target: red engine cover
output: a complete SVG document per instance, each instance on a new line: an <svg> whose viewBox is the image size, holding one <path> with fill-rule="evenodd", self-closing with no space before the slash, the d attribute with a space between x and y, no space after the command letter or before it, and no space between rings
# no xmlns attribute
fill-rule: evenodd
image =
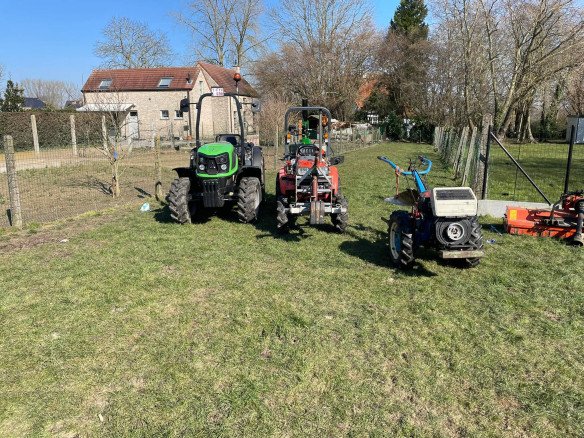
<svg viewBox="0 0 584 438"><path fill-rule="evenodd" d="M293 166L290 161L287 161L285 165L279 170L277 178L277 183L279 186L279 190L282 195L289 197L295 196L296 192L295 177ZM332 191L334 195L338 191L339 181L338 170L336 166L329 166L329 173L328 175L332 183ZM295 166L311 169L314 163L313 160L309 160L299 159ZM326 167L327 165L324 161L320 161L319 167ZM322 200L328 200L328 195L324 195ZM300 194L299 200L302 200L302 196L306 194Z"/></svg>

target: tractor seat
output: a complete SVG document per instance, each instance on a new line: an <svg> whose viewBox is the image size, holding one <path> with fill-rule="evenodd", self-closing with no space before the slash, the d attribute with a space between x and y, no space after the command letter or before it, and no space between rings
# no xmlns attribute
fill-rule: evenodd
<svg viewBox="0 0 584 438"><path fill-rule="evenodd" d="M234 147L237 147L239 143L240 136L235 134L220 134L216 136L216 141L219 142L227 142L231 143Z"/></svg>

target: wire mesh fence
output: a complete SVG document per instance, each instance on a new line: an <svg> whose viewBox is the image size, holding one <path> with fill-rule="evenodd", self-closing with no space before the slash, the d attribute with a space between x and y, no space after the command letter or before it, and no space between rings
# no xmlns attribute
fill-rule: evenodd
<svg viewBox="0 0 584 438"><path fill-rule="evenodd" d="M553 202L558 200L563 191L566 174L569 147L568 143L552 143L516 144L507 142L504 146L549 199ZM489 198L503 200L544 202L543 198L497 144L494 141L491 147L489 165L488 190ZM569 187L574 190L579 189L584 189L584 144L574 144Z"/></svg>
<svg viewBox="0 0 584 438"><path fill-rule="evenodd" d="M471 128L467 127L458 129L450 127L436 127L434 137L434 147L440 154L441 160L450 166L454 179L458 181L463 186L469 186L478 194L482 184L482 173L483 167L480 158L486 143L485 130L480 130L476 127Z"/></svg>
<svg viewBox="0 0 584 438"><path fill-rule="evenodd" d="M189 149L176 150L169 144L161 144L159 156L154 147L134 147L120 144L115 152L105 152L100 144L77 144L77 153L70 147L42 149L38 152L27 150L16 151L14 157L22 214L22 219L25 224L46 222L70 217L93 210L98 210L148 198L154 195L156 183L159 179L163 191L167 190L174 176L172 168L187 165L189 161ZM11 223L10 196L8 190L5 157L1 156L0 161L0 206L5 214L0 216L0 226L7 226ZM114 198L113 194L116 183L119 187L119 193ZM160 172L156 168L157 158L160 164ZM117 167L116 174L114 182L114 167Z"/></svg>
<svg viewBox="0 0 584 438"><path fill-rule="evenodd" d="M156 186L160 187L161 198L164 199L175 175L173 168L188 166L193 143L169 136L166 129L150 130L146 126L141 128L142 139L134 139L117 136L104 118L76 114L73 131L69 114L57 119L52 118L53 124L46 122L41 114L36 117L37 131L33 130L28 117L19 125L4 124L2 134L10 137L14 150L12 155L15 169L14 176L18 185L22 222L26 225L64 219L84 213L148 199L155 195ZM378 130L368 128L347 133L338 133L333 143L337 154L370 146L381 140ZM0 150L0 228L11 225L13 219L5 147ZM279 147L272 145L264 147L266 171L272 171L281 165L283 149L280 143Z"/></svg>
<svg viewBox="0 0 584 438"><path fill-rule="evenodd" d="M434 148L439 151L441 158L451 169L455 180L464 186L470 186L479 197L483 197L483 189L487 144L489 136L489 120L486 119L482 128L460 128L440 127L436 128L434 138ZM563 191L567 167L569 143L518 143L507 140L503 145L518 163L551 201L558 200ZM494 140L490 145L487 182L485 195L487 199L517 201L543 202L543 198L515 164ZM574 144L570 180L570 188L574 190L584 189L584 144Z"/></svg>

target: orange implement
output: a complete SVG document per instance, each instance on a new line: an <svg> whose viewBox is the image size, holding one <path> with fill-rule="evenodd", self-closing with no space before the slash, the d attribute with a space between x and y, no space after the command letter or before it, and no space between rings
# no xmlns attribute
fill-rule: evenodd
<svg viewBox="0 0 584 438"><path fill-rule="evenodd" d="M507 232L511 234L521 234L546 237L555 237L565 239L569 239L575 237L577 226L577 213L573 210L556 210L551 216L551 209L530 209L519 207L507 206L504 225Z"/></svg>

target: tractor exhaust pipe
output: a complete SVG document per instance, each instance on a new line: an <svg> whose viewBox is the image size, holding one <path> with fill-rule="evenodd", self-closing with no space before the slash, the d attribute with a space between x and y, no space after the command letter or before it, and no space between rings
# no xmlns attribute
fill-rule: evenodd
<svg viewBox="0 0 584 438"><path fill-rule="evenodd" d="M577 210L578 214L577 219L577 227L576 232L573 239L574 243L580 246L584 246L583 228L584 220L584 200L582 200L577 203Z"/></svg>

